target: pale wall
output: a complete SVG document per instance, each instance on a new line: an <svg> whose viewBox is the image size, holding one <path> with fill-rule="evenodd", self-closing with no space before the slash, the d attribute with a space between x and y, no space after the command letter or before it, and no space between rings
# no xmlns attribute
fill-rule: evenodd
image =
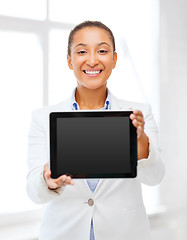
<svg viewBox="0 0 187 240"><path fill-rule="evenodd" d="M161 201L168 209L167 217L169 225L176 229L176 240L183 240L187 239L187 138L187 59L187 0L160 0L160 127L161 145L166 165L166 175L164 180L161 185Z"/></svg>

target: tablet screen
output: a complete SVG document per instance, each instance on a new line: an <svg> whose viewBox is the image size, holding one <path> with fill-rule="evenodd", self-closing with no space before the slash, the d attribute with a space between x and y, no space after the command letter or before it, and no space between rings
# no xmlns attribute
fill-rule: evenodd
<svg viewBox="0 0 187 240"><path fill-rule="evenodd" d="M129 118L130 112L113 112L109 111L103 112L74 112L54 113L50 115L52 116L51 123L51 138L50 147L52 151L51 157L52 177L57 177L63 174L67 174L76 178L82 177L89 178L134 177L136 176L136 163L137 159L136 146L136 134L134 134L133 127L130 119ZM134 153L131 152L133 148Z"/></svg>

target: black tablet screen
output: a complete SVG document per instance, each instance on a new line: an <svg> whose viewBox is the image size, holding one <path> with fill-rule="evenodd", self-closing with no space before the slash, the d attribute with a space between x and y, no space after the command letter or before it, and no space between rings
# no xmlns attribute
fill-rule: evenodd
<svg viewBox="0 0 187 240"><path fill-rule="evenodd" d="M129 117L82 117L70 118L57 118L56 127L57 136L56 143L57 151L56 153L57 161L56 165L57 175L61 175L62 168L64 173L73 173L80 174L85 173L89 174L94 173L115 174L124 173L128 173L131 171L130 160L130 138Z"/></svg>

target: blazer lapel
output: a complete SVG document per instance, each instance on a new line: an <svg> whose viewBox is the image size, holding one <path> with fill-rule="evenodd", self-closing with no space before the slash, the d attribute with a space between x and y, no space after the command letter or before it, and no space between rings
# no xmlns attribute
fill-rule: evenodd
<svg viewBox="0 0 187 240"><path fill-rule="evenodd" d="M111 101L111 110L120 110L121 108L119 101L110 91Z"/></svg>

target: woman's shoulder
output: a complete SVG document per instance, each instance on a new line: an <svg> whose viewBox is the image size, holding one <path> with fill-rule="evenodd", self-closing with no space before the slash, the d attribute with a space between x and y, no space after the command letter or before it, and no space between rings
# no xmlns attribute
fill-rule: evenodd
<svg viewBox="0 0 187 240"><path fill-rule="evenodd" d="M151 110L150 104L141 102L131 101L126 100L118 98L111 93L110 92L111 96L111 103L112 109L116 109L116 110L118 109L127 111L130 110L140 110L145 113Z"/></svg>
<svg viewBox="0 0 187 240"><path fill-rule="evenodd" d="M51 105L48 105L41 108L36 109L32 112L32 116L34 117L41 118L39 119L45 118L50 115L50 113L54 112L58 112L71 111L71 103L70 99L67 99L59 103Z"/></svg>

